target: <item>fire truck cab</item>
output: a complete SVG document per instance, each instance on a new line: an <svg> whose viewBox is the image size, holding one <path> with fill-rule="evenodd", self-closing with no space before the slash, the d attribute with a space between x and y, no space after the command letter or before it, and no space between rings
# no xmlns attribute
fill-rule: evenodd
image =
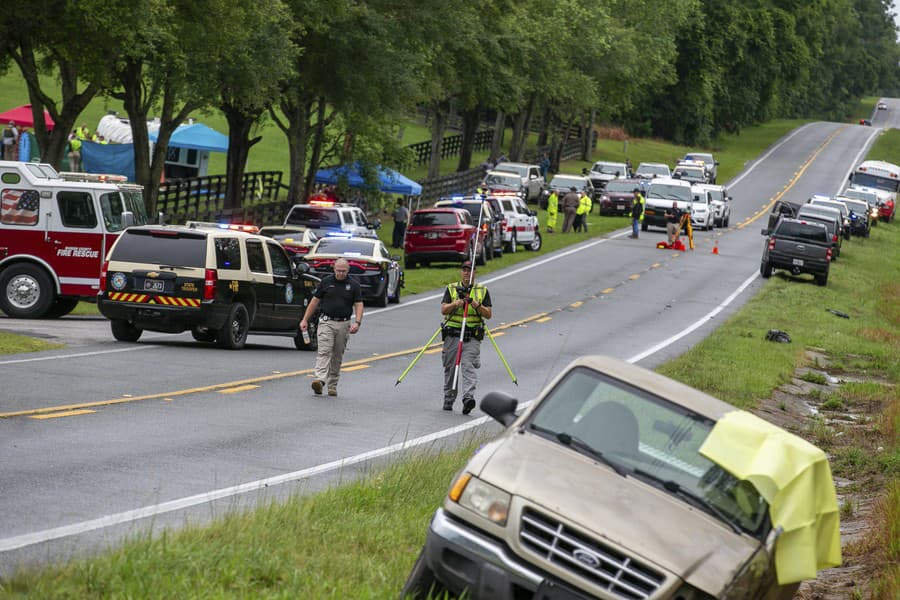
<svg viewBox="0 0 900 600"><path fill-rule="evenodd" d="M59 173L50 164L9 161L0 161L0 289L0 309L10 317L21 318L57 317L69 313L81 299L96 301L102 264L108 250L120 232L132 224L147 224L142 186L126 183L123 176L80 173Z"/></svg>

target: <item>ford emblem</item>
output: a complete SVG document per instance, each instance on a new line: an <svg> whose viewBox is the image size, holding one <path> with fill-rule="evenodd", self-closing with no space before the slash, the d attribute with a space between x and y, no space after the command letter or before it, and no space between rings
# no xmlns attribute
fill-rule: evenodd
<svg viewBox="0 0 900 600"><path fill-rule="evenodd" d="M600 559L593 553L585 549L578 548L573 551L574 558L586 566L595 569L600 567Z"/></svg>

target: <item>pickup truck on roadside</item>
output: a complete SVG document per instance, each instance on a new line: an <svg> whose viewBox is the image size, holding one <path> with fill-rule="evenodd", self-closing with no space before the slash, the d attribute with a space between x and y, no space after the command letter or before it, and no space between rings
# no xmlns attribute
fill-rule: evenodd
<svg viewBox="0 0 900 600"><path fill-rule="evenodd" d="M794 276L803 273L812 274L817 285L823 286L827 284L832 255L831 241L825 225L804 220L783 217L776 222L773 228L764 228L761 233L767 237L762 254L760 270L762 278L769 278L775 268L790 271Z"/></svg>

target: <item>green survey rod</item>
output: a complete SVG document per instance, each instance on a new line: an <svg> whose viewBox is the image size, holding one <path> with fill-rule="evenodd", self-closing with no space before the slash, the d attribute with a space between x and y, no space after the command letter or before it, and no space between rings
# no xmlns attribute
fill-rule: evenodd
<svg viewBox="0 0 900 600"><path fill-rule="evenodd" d="M422 348L415 357L409 365L403 372L395 383L395 386L400 384L402 380L412 368L427 349L441 332L443 327L439 327L435 333L431 338Z"/></svg>
<svg viewBox="0 0 900 600"><path fill-rule="evenodd" d="M512 381L516 385L518 385L517 379L513 373L508 363L502 353L499 347L489 329L485 326L485 331L489 338L498 355L506 369Z"/></svg>

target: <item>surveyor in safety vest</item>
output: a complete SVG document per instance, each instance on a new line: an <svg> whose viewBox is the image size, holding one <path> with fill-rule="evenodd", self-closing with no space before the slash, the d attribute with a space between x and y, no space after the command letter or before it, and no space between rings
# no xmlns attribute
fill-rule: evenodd
<svg viewBox="0 0 900 600"><path fill-rule="evenodd" d="M579 197L579 204L576 210L576 219L574 225L574 229L576 232L580 231L587 232L587 219L592 208L592 202L589 196L582 190Z"/></svg>
<svg viewBox="0 0 900 600"><path fill-rule="evenodd" d="M480 366L480 345L485 333L484 321L492 317L492 302L487 288L475 282L475 266L472 261L466 260L461 267L461 277L459 281L447 285L441 303L441 314L446 317L442 327L444 383L443 409L451 412L460 388L462 392L462 413L467 416L477 405L474 396L477 380L477 370ZM459 376L454 387L454 378L456 374L457 356L459 356Z"/></svg>
<svg viewBox="0 0 900 600"><path fill-rule="evenodd" d="M558 196L555 190L550 193L548 198L547 213L547 233L553 233L554 229L557 225L558 208L559 208Z"/></svg>

